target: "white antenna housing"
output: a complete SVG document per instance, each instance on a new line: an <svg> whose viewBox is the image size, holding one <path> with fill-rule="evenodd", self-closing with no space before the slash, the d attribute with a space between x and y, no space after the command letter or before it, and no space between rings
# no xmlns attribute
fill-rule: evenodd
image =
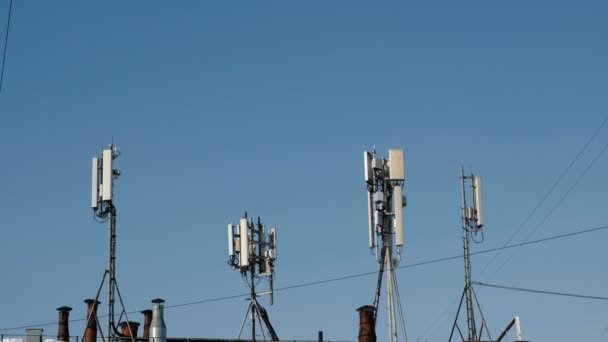
<svg viewBox="0 0 608 342"><path fill-rule="evenodd" d="M249 266L249 245L248 226L248 222L246 218L242 218L240 221L240 227L239 231L240 239L240 246L239 267L245 267Z"/></svg>
<svg viewBox="0 0 608 342"><path fill-rule="evenodd" d="M484 221L482 200L481 177L475 177L473 182L474 190L474 203L476 215L476 225L479 229L484 225Z"/></svg>
<svg viewBox="0 0 608 342"><path fill-rule="evenodd" d="M98 207L99 193L98 162L98 158L96 157L92 159L92 200L91 204L93 209L97 209Z"/></svg>
<svg viewBox="0 0 608 342"><path fill-rule="evenodd" d="M113 162L113 153L112 149L108 149L103 151L102 158L103 158L102 163L102 191L101 189L102 197L102 201L112 201L112 192Z"/></svg>
<svg viewBox="0 0 608 342"><path fill-rule="evenodd" d="M366 151L364 151L364 161L365 181L368 183L372 183L374 179L374 174L372 168L372 164L373 156L370 152Z"/></svg>
<svg viewBox="0 0 608 342"><path fill-rule="evenodd" d="M389 149L389 179L393 181L405 181L404 166L404 153L403 149Z"/></svg>
<svg viewBox="0 0 608 342"><path fill-rule="evenodd" d="M396 246L401 248L404 244L403 216L403 194L401 185L395 185L393 190L394 206L394 217L396 240Z"/></svg>
<svg viewBox="0 0 608 342"><path fill-rule="evenodd" d="M376 245L376 233L373 221L373 215L374 209L372 201L372 194L368 192L367 200L368 198L368 213L369 243L369 247L373 249Z"/></svg>
<svg viewBox="0 0 608 342"><path fill-rule="evenodd" d="M234 248L234 228L233 224L228 224L228 241L229 255L230 257L234 256L235 253Z"/></svg>

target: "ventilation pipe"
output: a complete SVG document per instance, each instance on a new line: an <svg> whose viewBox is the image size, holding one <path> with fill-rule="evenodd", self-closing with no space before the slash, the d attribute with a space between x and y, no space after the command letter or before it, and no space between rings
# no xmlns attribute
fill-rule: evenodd
<svg viewBox="0 0 608 342"><path fill-rule="evenodd" d="M84 302L88 305L87 314L87 324L83 340L83 342L96 342L97 336L97 308L100 302L94 299L86 299Z"/></svg>
<svg viewBox="0 0 608 342"><path fill-rule="evenodd" d="M144 310L140 312L144 315L143 338L149 338L150 336L150 327L152 319L152 310L148 309Z"/></svg>
<svg viewBox="0 0 608 342"><path fill-rule="evenodd" d="M374 307L369 305L365 305L357 309L359 313L359 317L360 321L359 329L358 342L376 342L376 337L374 319Z"/></svg>
<svg viewBox="0 0 608 342"><path fill-rule="evenodd" d="M69 313L73 308L66 306L61 307L56 309L59 313L58 329L57 340L59 342L68 342L70 338L68 320L69 322Z"/></svg>
<svg viewBox="0 0 608 342"><path fill-rule="evenodd" d="M122 332L121 332L124 337L121 340L124 342L128 342L136 339L137 337L138 330L140 323L131 321L127 321L125 322L121 322L120 325Z"/></svg>
<svg viewBox="0 0 608 342"><path fill-rule="evenodd" d="M165 300L158 298L153 300L152 299L153 307L152 320L150 326L150 342L166 342L166 327L164 319L164 306Z"/></svg>

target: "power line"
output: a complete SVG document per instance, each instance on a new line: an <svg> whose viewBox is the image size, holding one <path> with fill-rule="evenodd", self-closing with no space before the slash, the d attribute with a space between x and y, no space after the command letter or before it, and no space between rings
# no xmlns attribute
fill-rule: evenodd
<svg viewBox="0 0 608 342"><path fill-rule="evenodd" d="M533 209L522 222L518 228L503 245L507 245L518 235L526 224L553 192L565 176L579 159L596 137L600 131L608 121L608 117L607 116L579 151L574 158L558 177L549 189ZM483 274L489 266L501 253L497 253L484 267L480 273ZM543 224L547 217L551 215L554 210L559 204L552 208L548 215L542 220ZM571 188L562 199L565 198L573 187ZM574 184L578 184L580 179ZM539 227L537 227L534 231Z"/></svg>
<svg viewBox="0 0 608 342"><path fill-rule="evenodd" d="M533 293L561 296L562 296L579 298L608 301L608 297L605 297L586 295L569 293L552 291L531 289L522 288L510 286L502 285L490 284L479 282L472 282L476 285L487 287L505 289Z"/></svg>
<svg viewBox="0 0 608 342"><path fill-rule="evenodd" d="M531 241L474 252L469 255L479 255L499 251L505 249L513 248L545 242L599 231L608 229L608 225L597 227L578 231L549 237ZM376 275L378 271L372 271L321 280L282 287L273 289L276 291L283 291L292 289L318 285L361 277L371 275ZM232 299L245 297L249 297L250 293L244 293L235 295L219 297L165 306L166 309L195 305ZM418 267L438 263L463 258L462 254L448 257L434 259L397 267L394 269L402 269ZM52 325L58 324L55 322L50 323L46 323L0 329L0 331L5 331ZM85 317L80 319L71 319L69 322L87 321ZM127 312L127 314L133 314L138 313L142 310ZM98 318L104 318L108 315L98 315Z"/></svg>
<svg viewBox="0 0 608 342"><path fill-rule="evenodd" d="M546 221L549 217L562 203L571 192L580 182L583 178L593 166L598 159L603 155L608 148L608 143L606 143L600 151L589 164L583 172L579 176L573 184L560 199L543 218L542 220L525 239L524 241L529 240L539 229ZM500 265L488 279L492 279L513 257L516 253L513 253Z"/></svg>
<svg viewBox="0 0 608 342"><path fill-rule="evenodd" d="M0 73L0 94L2 90L3 79L5 66L7 48L9 33L11 19L12 9L13 0L10 0L9 5L9 9L7 22L5 39L4 46L3 54L2 65Z"/></svg>

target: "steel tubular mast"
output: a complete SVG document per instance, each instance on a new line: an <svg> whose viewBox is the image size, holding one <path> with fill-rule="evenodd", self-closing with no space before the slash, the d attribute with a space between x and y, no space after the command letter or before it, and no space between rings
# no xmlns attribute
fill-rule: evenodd
<svg viewBox="0 0 608 342"><path fill-rule="evenodd" d="M92 181L92 207L96 218L107 220L108 224L108 266L104 273L101 283L94 300L98 301L107 276L108 317L107 332L107 337L109 342L117 341L119 337L124 337L117 329L115 313L115 308L116 296L118 296L122 309L121 314L118 320L120 322L123 315L128 322L128 317L121 294L119 290L116 278L116 223L117 211L113 201L113 180L120 176L120 171L113 168L113 160L117 158L120 154L115 145L110 145L110 148L103 151L102 156L93 158ZM131 333L131 340L134 342L135 334ZM131 329L129 324L127 329Z"/></svg>

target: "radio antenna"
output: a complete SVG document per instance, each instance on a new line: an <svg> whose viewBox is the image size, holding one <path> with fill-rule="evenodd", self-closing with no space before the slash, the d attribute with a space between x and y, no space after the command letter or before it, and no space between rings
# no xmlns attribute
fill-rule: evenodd
<svg viewBox="0 0 608 342"><path fill-rule="evenodd" d="M240 338L249 313L251 314L252 341L256 342L256 318L259 322L261 327L265 326L271 341L280 341L269 319L266 311L257 300L257 296L269 295L270 305L273 305L273 287L275 264L277 257L277 237L275 228L267 229L258 216L257 223L245 213L238 225L228 224L228 243L229 259L228 264L234 269L239 271L244 279L248 279L250 290L250 302L236 340ZM269 290L262 292L256 292L256 279L265 278L269 281ZM267 341L266 335L262 329L263 339Z"/></svg>
<svg viewBox="0 0 608 342"><path fill-rule="evenodd" d="M374 324L377 324L378 310L382 284L384 274L386 274L386 281L388 305L388 312L389 342L398 342L397 311L399 315L403 341L407 342L407 337L403 312L398 288L397 279L394 269L399 264L404 243L403 208L406 204L403 195L403 188L405 179L404 168L404 153L402 149L389 149L389 160L376 156L375 145L372 152L364 151L364 164L365 178L368 194L368 230L369 246L379 265L378 277L374 300Z"/></svg>
<svg viewBox="0 0 608 342"><path fill-rule="evenodd" d="M111 144L109 148L102 151L102 155L92 159L92 192L91 205L94 212L94 216L97 221L103 223L108 222L109 239L108 256L108 266L103 275L101 283L94 300L98 301L107 277L108 318L107 333L108 342L115 342L119 340L119 337L126 337L117 330L117 328L123 315L128 322L127 313L116 280L116 217L117 210L114 203L113 188L113 183L121 174L120 170L114 169L113 165L114 161L120 154L115 145ZM117 294L122 308L118 323L115 322L115 300ZM135 342L134 338L135 334L131 332L131 341ZM131 325L127 325L130 330Z"/></svg>

